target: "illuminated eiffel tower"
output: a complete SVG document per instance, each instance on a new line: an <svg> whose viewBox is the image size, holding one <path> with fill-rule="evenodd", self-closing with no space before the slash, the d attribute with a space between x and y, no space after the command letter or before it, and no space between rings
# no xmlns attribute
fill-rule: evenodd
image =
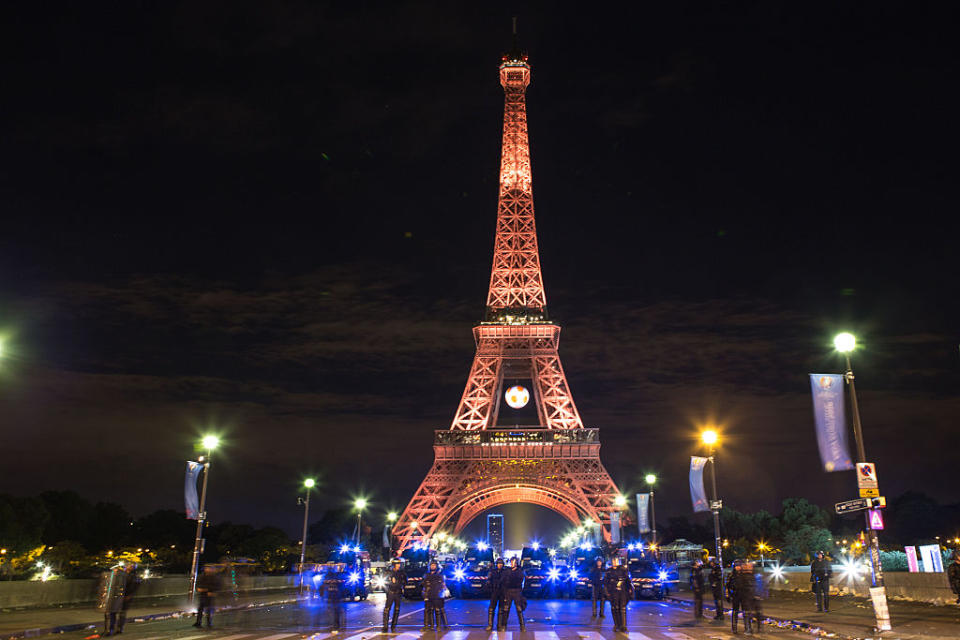
<svg viewBox="0 0 960 640"><path fill-rule="evenodd" d="M605 539L610 540L611 515L615 521L625 502L599 458L599 430L584 428L570 392L558 353L560 327L548 319L535 226L525 96L532 72L526 56L516 48L502 57L499 73L505 99L499 197L494 256L484 321L473 329L477 350L466 386L450 429L435 431L435 460L427 476L393 527L400 551L418 541L425 542L442 532L455 535L484 510L509 502L533 503L552 509L578 526L589 520L602 526ZM539 424L531 427L499 428L497 422L505 379L530 379Z"/></svg>

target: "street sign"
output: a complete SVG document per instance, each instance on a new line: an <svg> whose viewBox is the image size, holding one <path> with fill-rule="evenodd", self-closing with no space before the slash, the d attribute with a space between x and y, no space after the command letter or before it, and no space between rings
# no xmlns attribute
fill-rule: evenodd
<svg viewBox="0 0 960 640"><path fill-rule="evenodd" d="M871 501L871 506L874 508L886 508L886 501L885 497L879 496L875 496Z"/></svg>
<svg viewBox="0 0 960 640"><path fill-rule="evenodd" d="M870 499L861 498L860 499L850 500L835 504L835 509L837 514L841 514L851 512L865 510L870 508Z"/></svg>
<svg viewBox="0 0 960 640"><path fill-rule="evenodd" d="M859 488L859 493L862 498L879 498L879 490L876 488Z"/></svg>
<svg viewBox="0 0 960 640"><path fill-rule="evenodd" d="M878 480L875 465L871 463L862 462L864 463L856 463L857 471L858 489L878 489Z"/></svg>
<svg viewBox="0 0 960 640"><path fill-rule="evenodd" d="M884 523L882 513L879 509L870 509L868 513L869 513L869 518L868 518L870 529L875 530L884 530Z"/></svg>

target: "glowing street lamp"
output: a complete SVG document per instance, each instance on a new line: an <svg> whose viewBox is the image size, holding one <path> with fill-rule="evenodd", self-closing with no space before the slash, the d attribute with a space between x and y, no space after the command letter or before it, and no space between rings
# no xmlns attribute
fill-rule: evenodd
<svg viewBox="0 0 960 640"><path fill-rule="evenodd" d="M395 512L392 511L387 514L387 521L391 524L392 524L397 520L398 516L399 515Z"/></svg>
<svg viewBox="0 0 960 640"><path fill-rule="evenodd" d="M856 337L852 334L844 332L834 337L834 346L836 350L844 355L846 366L844 377L850 389L850 400L853 426L858 456L858 462L862 463L866 462L866 456L853 373L851 363L850 354L856 347ZM870 541L870 557L872 568L873 587L880 589L880 598L873 598L877 627L879 631L891 630L891 626L888 614L881 615L881 611L887 607L878 608L878 600L886 601L885 584L881 565L877 531L870 527L869 512L865 512Z"/></svg>
<svg viewBox="0 0 960 640"><path fill-rule="evenodd" d="M715 545L718 563L721 569L721 576L723 571L722 548L720 534L719 512L721 507L721 503L718 492L716 473L716 462L714 452L715 446L719 440L719 436L716 430L712 429L705 429L700 433L701 440L708 448L708 459L711 464L711 471L713 494L713 500L710 506L713 515L715 534Z"/></svg>
<svg viewBox="0 0 960 640"><path fill-rule="evenodd" d="M358 513L358 517L356 529L355 541L357 545L359 545L360 539L360 533L362 513L369 503L365 498L361 497L354 500L354 507Z"/></svg>
<svg viewBox="0 0 960 640"><path fill-rule="evenodd" d="M206 455L199 458L199 462L203 463L203 480L197 520L197 526L191 568L190 596L191 602L195 597L203 530L207 517L205 505L211 462L212 451L216 449L220 443L219 439L216 435L208 434L202 438L201 445L206 451Z"/></svg>
<svg viewBox="0 0 960 640"><path fill-rule="evenodd" d="M627 502L626 498L622 495L617 495L614 499L614 503L618 508L622 508L626 506Z"/></svg>
<svg viewBox="0 0 960 640"><path fill-rule="evenodd" d="M654 486L657 481L657 476L652 473L645 474L645 481L648 486L650 499L651 540L651 542L656 546L657 538L654 497Z"/></svg>
<svg viewBox="0 0 960 640"><path fill-rule="evenodd" d="M770 549L769 545L767 545L763 540L757 543L757 548L760 553L761 567L760 571L762 575L764 568L764 552Z"/></svg>
<svg viewBox="0 0 960 640"><path fill-rule="evenodd" d="M309 504L311 490L316 484L314 478L308 478L304 480L304 486L306 493L306 497L302 501L305 508L304 512L303 529L301 544L300 565L300 591L302 594L304 588L303 577L303 572L305 560L305 550L307 535Z"/></svg>

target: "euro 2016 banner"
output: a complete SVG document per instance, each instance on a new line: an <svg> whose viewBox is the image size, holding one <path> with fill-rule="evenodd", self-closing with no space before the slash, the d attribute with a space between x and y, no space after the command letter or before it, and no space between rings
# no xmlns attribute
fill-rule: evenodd
<svg viewBox="0 0 960 640"><path fill-rule="evenodd" d="M204 465L193 461L187 461L185 480L185 507L187 519L198 519L199 513L197 490L197 480Z"/></svg>
<svg viewBox="0 0 960 640"><path fill-rule="evenodd" d="M615 545L619 543L621 530L620 525L620 513L616 511L610 513L611 529L611 543Z"/></svg>
<svg viewBox="0 0 960 640"><path fill-rule="evenodd" d="M704 457L692 456L690 470L690 489L694 512L709 511L710 509L703 483L703 472L705 465L709 459Z"/></svg>
<svg viewBox="0 0 960 640"><path fill-rule="evenodd" d="M828 472L854 469L848 446L844 402L844 375L826 374L810 374L818 446L824 468Z"/></svg>
<svg viewBox="0 0 960 640"><path fill-rule="evenodd" d="M637 503L637 516L638 530L639 534L651 532L649 514L649 507L650 493L636 493Z"/></svg>

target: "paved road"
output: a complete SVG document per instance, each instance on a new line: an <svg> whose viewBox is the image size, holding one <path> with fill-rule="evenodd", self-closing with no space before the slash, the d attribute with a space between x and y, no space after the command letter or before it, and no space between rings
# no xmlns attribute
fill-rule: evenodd
<svg viewBox="0 0 960 640"><path fill-rule="evenodd" d="M734 638L728 627L706 623L699 626L692 625L690 609L669 603L656 601L635 601L630 604L628 623L630 633L625 636L612 632L610 615L597 621L591 620L590 602L581 600L531 600L525 613L526 631L519 633L515 612L505 633L486 632L486 602L477 600L455 600L447 602L447 614L451 629L438 632L421 632L423 617L421 602L405 601L396 634L380 635L382 595L373 595L370 601L345 604L347 629L336 636L330 635L327 612L324 607L299 604L280 605L251 610L223 612L216 616L211 630L193 628L188 618L129 624L122 637L132 640L296 640L301 637L310 640L362 640L379 636L379 640L605 640L727 640ZM810 636L784 629L765 628L764 637L776 637L793 640ZM95 632L89 631L63 634L64 640L94 640Z"/></svg>

